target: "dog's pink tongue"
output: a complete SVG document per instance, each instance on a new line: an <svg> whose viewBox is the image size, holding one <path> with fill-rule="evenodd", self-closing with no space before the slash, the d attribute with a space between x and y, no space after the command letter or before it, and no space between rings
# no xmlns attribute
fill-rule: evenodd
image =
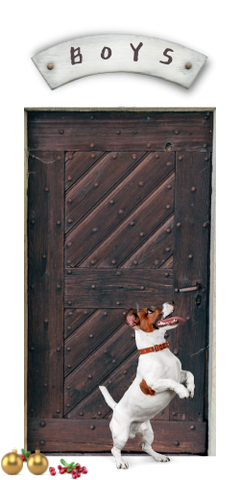
<svg viewBox="0 0 240 480"><path fill-rule="evenodd" d="M185 322L185 319L182 318L177 316L173 316L175 317L171 317L161 321L166 322L170 322L174 320L181 321Z"/></svg>

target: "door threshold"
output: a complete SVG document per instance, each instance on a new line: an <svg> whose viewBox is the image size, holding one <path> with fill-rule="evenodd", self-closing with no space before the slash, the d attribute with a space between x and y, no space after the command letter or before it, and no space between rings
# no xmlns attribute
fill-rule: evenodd
<svg viewBox="0 0 240 480"><path fill-rule="evenodd" d="M76 452L59 452L61 453L55 452L44 452L44 455L52 460L56 460L61 457L64 457L69 459L74 458L78 460L85 460L98 459L110 457L113 458L111 453L107 452L96 452L98 453L91 452L87 453L87 452L82 453ZM173 457L178 458L182 460L204 460L206 455L193 455L190 453L165 453L163 454L169 457ZM146 453L125 453L123 450L122 455L124 457L132 457L141 458L145 457L152 458Z"/></svg>

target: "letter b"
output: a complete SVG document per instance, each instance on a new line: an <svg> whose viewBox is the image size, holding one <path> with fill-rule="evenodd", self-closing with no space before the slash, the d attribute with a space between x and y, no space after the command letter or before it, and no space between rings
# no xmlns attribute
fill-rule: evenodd
<svg viewBox="0 0 240 480"><path fill-rule="evenodd" d="M81 53L80 52L80 47L74 48L75 47L71 47L70 53L71 57L71 63L72 65L82 63L83 57Z"/></svg>

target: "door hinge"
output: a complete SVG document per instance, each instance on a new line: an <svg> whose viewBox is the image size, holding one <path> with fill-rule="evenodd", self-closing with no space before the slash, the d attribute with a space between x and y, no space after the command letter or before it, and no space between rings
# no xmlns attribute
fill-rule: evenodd
<svg viewBox="0 0 240 480"><path fill-rule="evenodd" d="M199 290L201 287L202 286L198 283L194 286L187 287L181 288L180 287L179 292L182 293L188 292L195 291Z"/></svg>

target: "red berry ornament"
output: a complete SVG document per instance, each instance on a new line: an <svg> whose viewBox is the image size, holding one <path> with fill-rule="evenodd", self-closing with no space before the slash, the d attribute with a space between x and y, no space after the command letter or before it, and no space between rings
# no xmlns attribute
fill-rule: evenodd
<svg viewBox="0 0 240 480"><path fill-rule="evenodd" d="M86 474L91 472L90 466L85 463L82 469L83 476L84 475L88 475Z"/></svg>
<svg viewBox="0 0 240 480"><path fill-rule="evenodd" d="M56 475L56 471L54 467L49 467L49 469L50 475L55 476Z"/></svg>
<svg viewBox="0 0 240 480"><path fill-rule="evenodd" d="M19 454L23 461L23 462L27 460L26 459L24 455L20 454Z"/></svg>

